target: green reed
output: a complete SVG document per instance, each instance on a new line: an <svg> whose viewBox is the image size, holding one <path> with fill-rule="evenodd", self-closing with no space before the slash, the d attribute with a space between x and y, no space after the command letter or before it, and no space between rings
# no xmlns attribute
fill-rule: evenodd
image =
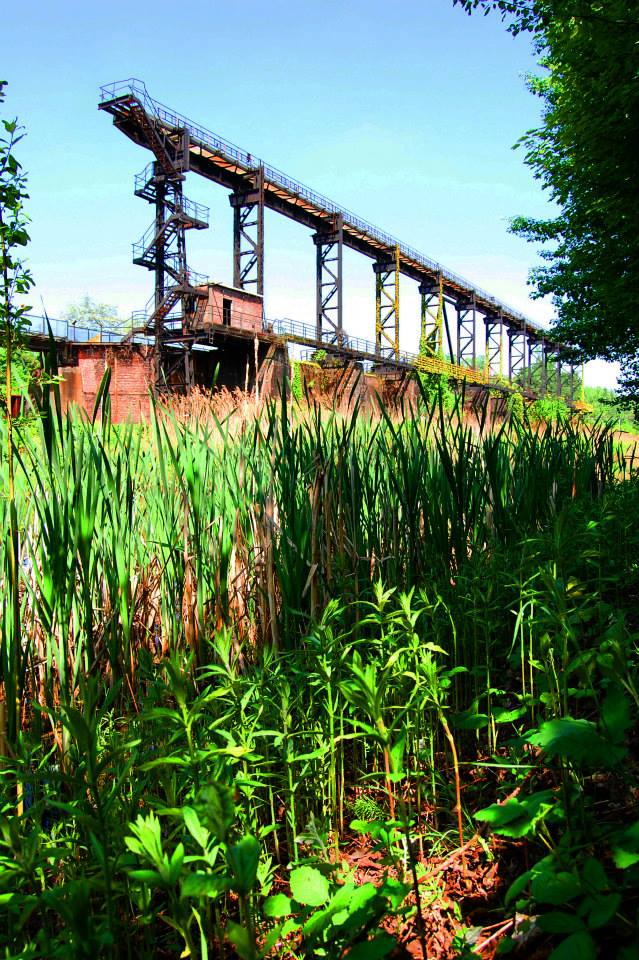
<svg viewBox="0 0 639 960"><path fill-rule="evenodd" d="M632 632L626 621L624 583L635 583L637 483L606 427L566 422L547 426L492 421L487 406L464 418L461 397L453 411L423 403L372 418L357 408L347 417L332 410L293 408L284 393L253 421L183 421L170 411L154 407L148 425L111 425L105 392L93 418L58 411L54 387L45 387L37 416L16 431L16 504L21 546L21 590L17 598L6 588L7 542L1 548L3 623L18 602L22 643L16 651L12 632L3 628L0 683L21 704L21 722L4 763L2 783L17 777L32 791L26 813L46 857L52 803L68 820L56 821L68 882L85 875L105 897L105 913L87 906L98 925L88 938L119 937L133 916L149 918L150 900L130 876L124 837L140 811L156 811L166 824L164 840L188 846L181 810L196 807L207 784L220 783L234 795L234 829L257 838L263 851L260 870L332 848L334 857L356 811L377 809L400 833L388 840L394 860L416 879L411 835L424 853L452 830L463 840L468 817L462 788L467 768L482 757L515 764L523 759L507 738L544 718L585 713L600 701L595 678L615 676L633 696ZM162 893L189 950L196 951L196 923L167 878ZM214 909L198 900L197 923L219 934L221 899ZM227 828L223 851L206 868L237 861ZM257 894L242 886L242 916L252 918ZM20 881L27 897L37 896L28 870ZM57 925L46 905L42 927Z"/></svg>

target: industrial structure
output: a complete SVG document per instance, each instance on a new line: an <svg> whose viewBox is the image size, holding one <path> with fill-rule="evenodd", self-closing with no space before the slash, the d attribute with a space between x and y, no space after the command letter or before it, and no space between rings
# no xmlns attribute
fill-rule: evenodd
<svg viewBox="0 0 639 960"><path fill-rule="evenodd" d="M151 98L142 82L132 79L101 87L99 108L112 116L117 128L153 154L153 159L135 179L135 194L153 204L153 222L142 239L133 246L133 261L154 272L154 294L145 311L135 317L133 333L148 336L154 344L155 387L188 387L194 380L193 355L199 345L210 343L215 331L225 327L227 336L246 326L211 310L211 294L206 279L188 268L186 256L186 230L207 227L208 210L184 197L183 184L189 170L229 190L233 211L233 291L264 295L264 210L269 208L311 229L316 251L316 313L314 327L277 320L268 326L263 317L260 332L284 342L295 342L326 351L333 357L366 359L389 368L408 368L448 374L452 378L483 384L510 382L532 388L531 371L538 370L536 392L545 393L551 380L555 390L573 400L574 367L563 363L557 346L549 342L543 329L494 297L305 186ZM342 254L344 245L372 259L375 278L374 342L351 337L344 328ZM400 274L417 282L421 296L421 331L419 355L411 355L400 350Z"/></svg>
<svg viewBox="0 0 639 960"><path fill-rule="evenodd" d="M89 400L100 368L111 362L121 383L123 413L142 410L149 389L183 391L197 384L210 385L215 367L224 386L247 387L249 375L264 382L264 368L276 363L285 369L288 343L299 344L337 366L373 369L378 376L405 378L412 371L441 374L459 382L504 389L515 384L531 397L552 390L574 403L574 368L543 329L490 294L246 152L152 99L141 82L133 79L101 87L99 108L112 116L114 124L133 141L151 151L153 158L135 179L134 193L152 206L152 222L143 237L133 245L133 262L154 273L154 291L145 309L134 314L128 334L96 336L96 331L60 330L56 335L65 345L70 392ZM314 324L266 319L264 309L264 212L267 207L311 229L316 252L316 307ZM233 213L233 284L213 283L190 268L187 259L187 232L208 227L208 208L185 197L184 182L190 171L228 189ZM344 245L371 259L375 278L374 340L356 337L345 330L343 303L343 251ZM400 275L418 284L421 301L419 354L411 354L400 349ZM34 345L40 336L34 319Z"/></svg>
<svg viewBox="0 0 639 960"><path fill-rule="evenodd" d="M264 209L269 208L311 229L316 251L316 314L314 327L277 321L263 330L278 338L326 350L331 356L360 357L391 367L411 367L477 383L508 382L530 388L532 368L539 370L537 392L545 392L551 379L556 390L572 399L574 368L563 363L557 346L549 342L544 330L517 311L408 246L223 139L151 98L142 82L132 79L101 87L99 108L112 116L117 128L153 154L153 159L135 180L135 194L153 204L154 220L144 237L134 247L134 262L155 272L154 294L146 311L137 317L135 331L151 337L155 346L156 388L193 383L193 349L200 343L209 342L214 328L225 325L205 316L209 296L205 279L188 268L186 257L186 230L206 228L208 210L184 197L183 184L189 170L228 189L234 213L233 242L233 288L264 296ZM345 245L372 259L376 283L374 343L352 338L344 329L342 252ZM421 300L421 331L419 355L410 355L400 350L400 273L418 283Z"/></svg>

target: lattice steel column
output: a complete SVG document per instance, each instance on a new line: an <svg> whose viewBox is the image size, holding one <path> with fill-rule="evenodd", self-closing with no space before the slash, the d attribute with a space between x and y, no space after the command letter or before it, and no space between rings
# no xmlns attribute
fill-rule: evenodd
<svg viewBox="0 0 639 960"><path fill-rule="evenodd" d="M558 397L562 396L562 363L561 359L559 355L557 355L555 364L556 388L556 393Z"/></svg>
<svg viewBox="0 0 639 960"><path fill-rule="evenodd" d="M548 351L546 341L542 338L540 342L541 348L540 386L540 393L543 397L548 393Z"/></svg>
<svg viewBox="0 0 639 960"><path fill-rule="evenodd" d="M419 290L421 297L421 320L419 352L420 356L441 358L443 354L443 278L441 274L437 281L420 283Z"/></svg>
<svg viewBox="0 0 639 960"><path fill-rule="evenodd" d="M318 340L326 339L329 343L342 345L344 340L343 329L342 302L343 219L341 213L334 217L332 224L325 230L317 232L313 237L316 248L316 335Z"/></svg>
<svg viewBox="0 0 639 960"><path fill-rule="evenodd" d="M509 348L508 355L508 378L511 383L518 378L525 377L526 365L527 340L525 331L511 328L508 331Z"/></svg>
<svg viewBox="0 0 639 960"><path fill-rule="evenodd" d="M399 356L399 246L396 246L393 259L380 260L372 265L376 276L376 356L381 357Z"/></svg>
<svg viewBox="0 0 639 960"><path fill-rule="evenodd" d="M501 313L497 314L486 314L484 318L486 340L485 359L485 372L487 376L496 375L503 377L503 318Z"/></svg>
<svg viewBox="0 0 639 960"><path fill-rule="evenodd" d="M526 383L528 388L532 390L536 388L533 382L533 375L535 371L535 367L539 364L540 388L541 393L541 379L543 367L543 343L529 332L528 337L527 364L527 372Z"/></svg>
<svg viewBox="0 0 639 960"><path fill-rule="evenodd" d="M264 170L261 165L247 177L246 187L238 189L229 197L229 201L234 210L234 230L233 237L234 263L233 268L234 286L241 289L255 288L253 292L263 296L264 290Z"/></svg>
<svg viewBox="0 0 639 960"><path fill-rule="evenodd" d="M156 236L162 236L163 228L166 217L166 182L159 165L156 160L153 164L153 176L155 183L155 230ZM165 271L164 244L158 246L155 270L154 301L155 310L157 311L164 297L165 291Z"/></svg>
<svg viewBox="0 0 639 960"><path fill-rule="evenodd" d="M459 366L466 366L474 369L476 365L476 305L474 297L470 300L457 302L457 348L456 361Z"/></svg>

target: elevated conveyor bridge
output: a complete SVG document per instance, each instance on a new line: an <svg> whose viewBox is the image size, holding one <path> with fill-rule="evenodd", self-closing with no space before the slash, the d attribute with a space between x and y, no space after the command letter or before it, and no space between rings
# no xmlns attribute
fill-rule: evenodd
<svg viewBox="0 0 639 960"><path fill-rule="evenodd" d="M531 387L533 366L538 369L538 391L543 393L552 379L557 390L573 381L573 369L561 380L562 353L541 327L496 297L370 223L200 125L151 98L141 80L130 79L101 87L99 108L112 116L115 126L131 140L152 152L154 159L136 179L135 194L155 205L155 222L134 250L134 261L155 272L155 299L141 330L155 339L158 356L158 387L166 371L161 344L168 339L163 327L169 318L174 331L177 306L186 343L197 337L199 293L186 264L184 230L207 226L207 214L184 199L181 186L188 172L195 173L229 190L234 214L233 245L233 286L264 295L264 209L273 210L312 230L316 251L316 313L313 336L296 340L351 353L354 341L344 327L342 251L345 246L371 259L375 273L375 339L363 353L381 363L405 366L409 356L400 350L400 274L417 283L421 297L420 355L411 355L410 366L475 382L508 381ZM555 366L554 376L548 377L550 364ZM292 341L296 335L290 330L286 337Z"/></svg>

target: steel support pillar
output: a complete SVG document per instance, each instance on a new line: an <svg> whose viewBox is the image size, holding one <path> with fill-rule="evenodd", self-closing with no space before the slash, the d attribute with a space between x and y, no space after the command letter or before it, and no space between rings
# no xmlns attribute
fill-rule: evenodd
<svg viewBox="0 0 639 960"><path fill-rule="evenodd" d="M155 230L156 236L162 237L164 223L166 218L166 181L156 160L153 164L153 173L155 184ZM157 243L157 250L155 270L154 303L156 312L165 296L165 272L164 243Z"/></svg>
<svg viewBox="0 0 639 960"><path fill-rule="evenodd" d="M517 379L525 381L526 369L527 338L525 331L511 328L508 331L509 348L508 353L508 378L511 383Z"/></svg>
<svg viewBox="0 0 639 960"><path fill-rule="evenodd" d="M562 395L562 363L561 358L557 355L555 363L556 391L556 395L561 398Z"/></svg>
<svg viewBox="0 0 639 960"><path fill-rule="evenodd" d="M375 341L377 357L399 357L399 245L392 256L374 263L373 267L376 277L376 316Z"/></svg>
<svg viewBox="0 0 639 960"><path fill-rule="evenodd" d="M487 376L496 375L503 377L504 370L503 343L503 318L501 313L497 314L486 314L484 318L486 347L485 348L485 373Z"/></svg>
<svg viewBox="0 0 639 960"><path fill-rule="evenodd" d="M457 302L457 344L456 361L458 365L474 369L476 365L476 306L474 297L470 300Z"/></svg>
<svg viewBox="0 0 639 960"><path fill-rule="evenodd" d="M158 392L168 387L190 386L192 382L192 361L189 348L197 323L198 305L207 299L200 282L190 275L186 257L186 230L203 229L208 225L208 209L185 199L183 187L185 172L188 168L189 142L188 131L176 131L174 139L158 141L156 159L135 177L135 195L154 205L154 222L141 239L133 245L133 262L154 272L153 310L144 319L143 333L153 338L154 385Z"/></svg>
<svg viewBox="0 0 639 960"><path fill-rule="evenodd" d="M527 368L526 384L529 390L533 390L539 393L542 392L543 350L543 342L529 333L528 335Z"/></svg>
<svg viewBox="0 0 639 960"><path fill-rule="evenodd" d="M242 289L250 289L263 297L264 291L264 168L260 166L248 176L246 185L234 191L228 199L234 211L233 244L233 282L235 287Z"/></svg>
<svg viewBox="0 0 639 960"><path fill-rule="evenodd" d="M317 340L325 340L330 343L342 346L344 340L343 325L342 289L343 219L341 214L337 214L328 228L314 234L313 239L316 246L316 334Z"/></svg>
<svg viewBox="0 0 639 960"><path fill-rule="evenodd" d="M545 396L548 391L548 351L546 341L542 338L540 342L540 395Z"/></svg>
<svg viewBox="0 0 639 960"><path fill-rule="evenodd" d="M442 358L443 354L443 278L441 274L437 281L420 283L419 290L421 297L421 316L419 354L423 357Z"/></svg>

